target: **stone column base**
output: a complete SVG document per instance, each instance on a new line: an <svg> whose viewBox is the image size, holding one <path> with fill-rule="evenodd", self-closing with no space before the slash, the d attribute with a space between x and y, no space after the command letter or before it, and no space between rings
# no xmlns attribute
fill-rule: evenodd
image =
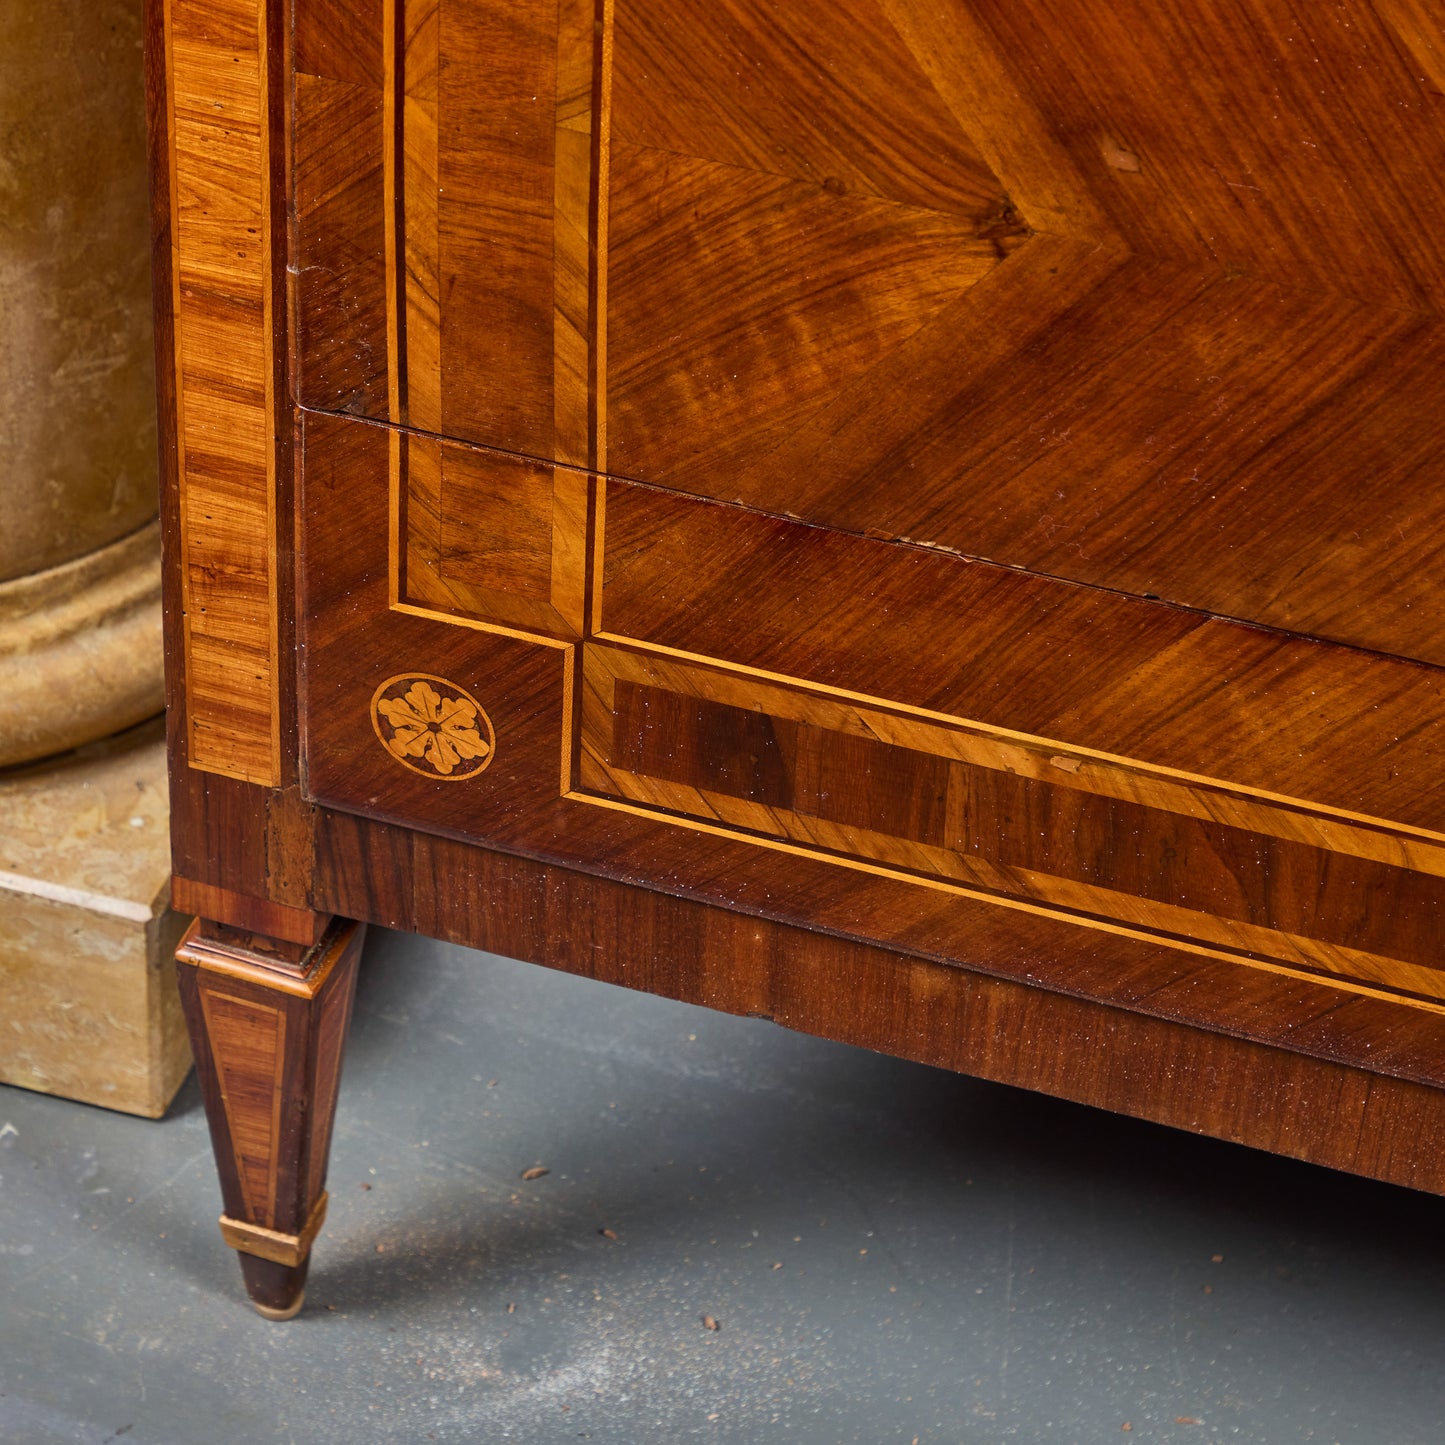
<svg viewBox="0 0 1445 1445"><path fill-rule="evenodd" d="M173 952L186 921L169 910L170 859L164 733L160 719L39 764L0 772L0 1081L148 1117L162 1115L191 1067L191 1056L174 975Z"/></svg>
<svg viewBox="0 0 1445 1445"><path fill-rule="evenodd" d="M152 522L129 536L65 564L0 583L0 767L46 757L116 733L158 713L164 705L160 524Z"/></svg>

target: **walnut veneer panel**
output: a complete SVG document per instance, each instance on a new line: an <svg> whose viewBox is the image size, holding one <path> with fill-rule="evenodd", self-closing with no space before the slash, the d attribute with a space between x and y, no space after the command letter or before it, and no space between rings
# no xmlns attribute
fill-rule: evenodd
<svg viewBox="0 0 1445 1445"><path fill-rule="evenodd" d="M1401 655L1445 663L1445 618L1430 563L1445 520L1445 348L1438 235L1445 222L1445 133L1436 121L1429 14L1402 0L1362 0L1302 10L1277 0L1113 6L1038 0L850 0L840 8L753 0L608 0L593 7L528 0L329 0L325 19L354 33L365 64L308 40L298 47L297 136L302 156L336 155L337 166L298 170L301 400L875 536L894 537Z"/></svg>
<svg viewBox="0 0 1445 1445"><path fill-rule="evenodd" d="M701 24L686 2L500 5L499 0L331 0L301 15L296 40L298 387L303 404L404 424L390 436L308 422L306 769L311 797L565 863L656 878L705 893L723 866L766 880L786 863L813 882L776 916L916 945L919 889L1200 953L1433 999L1442 851L1437 671L1210 616L1205 609L1432 657L1434 603L1409 555L1441 491L1433 482L1434 265L1425 247L1381 248L1380 217L1432 205L1435 137L1404 102L1417 84L1384 22L1283 21L1270 0L1199 15L996 7L857 0L822 21L808 8L726 0ZM1342 200L1338 180L1369 163L1363 128L1385 113L1399 152ZM1281 116L1331 137L1330 158L1281 156L1269 127ZM1301 77L1348 62L1369 75L1331 110ZM349 555L335 556L321 495L346 496ZM1338 226L1322 230L1309 207L1319 194L1340 200ZM1046 575L973 563L948 551L990 555Z"/></svg>

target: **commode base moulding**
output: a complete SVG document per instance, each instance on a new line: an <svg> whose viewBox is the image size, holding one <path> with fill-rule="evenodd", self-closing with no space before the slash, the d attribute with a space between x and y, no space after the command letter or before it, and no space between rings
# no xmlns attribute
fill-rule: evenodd
<svg viewBox="0 0 1445 1445"><path fill-rule="evenodd" d="M1434 7L1361 0L1302 18L1280 0L1124 2L851 0L825 10L798 0L153 0L149 52L164 479L175 903L201 919L179 957L224 1190L224 1231L266 1313L294 1310L324 1206L325 1159L361 922L412 930L1428 1190L1445 1193L1445 792L1439 539L1445 535L1445 159Z"/></svg>

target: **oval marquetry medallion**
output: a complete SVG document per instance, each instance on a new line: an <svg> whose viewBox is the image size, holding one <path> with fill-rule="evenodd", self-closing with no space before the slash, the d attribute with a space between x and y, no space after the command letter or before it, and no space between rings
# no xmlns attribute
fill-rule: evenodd
<svg viewBox="0 0 1445 1445"><path fill-rule="evenodd" d="M427 777L448 781L460 781L477 775L491 763L495 747L495 734L490 718L477 700L467 690L439 676L407 673L392 677L378 686L371 700L371 719L376 735L390 756L404 766Z"/></svg>

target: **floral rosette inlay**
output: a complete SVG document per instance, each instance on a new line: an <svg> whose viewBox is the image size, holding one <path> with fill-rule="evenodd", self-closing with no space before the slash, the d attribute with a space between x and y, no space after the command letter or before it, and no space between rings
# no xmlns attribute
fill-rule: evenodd
<svg viewBox="0 0 1445 1445"><path fill-rule="evenodd" d="M374 693L372 705L373 723L378 738L393 757L407 767L427 776L458 781L482 771L491 760L495 741L491 723L481 705L463 689L441 678L419 675L402 675L388 680Z"/></svg>

